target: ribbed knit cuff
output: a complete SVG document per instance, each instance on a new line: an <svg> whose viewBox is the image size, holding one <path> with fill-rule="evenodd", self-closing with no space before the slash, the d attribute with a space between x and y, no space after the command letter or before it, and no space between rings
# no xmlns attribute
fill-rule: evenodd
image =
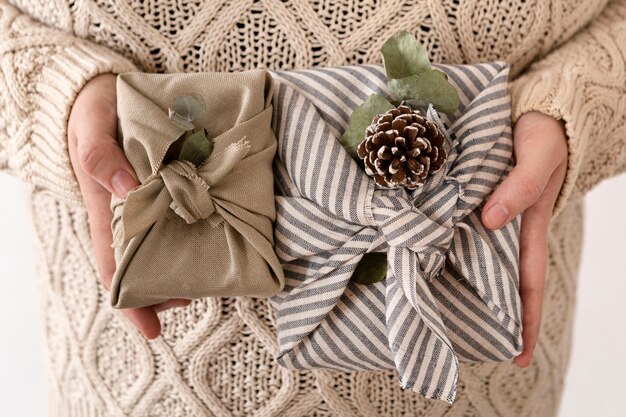
<svg viewBox="0 0 626 417"><path fill-rule="evenodd" d="M569 199L574 197L576 180L579 169L584 144L577 131L572 109L575 105L575 97L570 86L576 85L575 81L568 78L572 75L558 71L543 71L539 69L531 72L511 82L512 110L512 120L514 124L524 114L531 111L537 111L550 116L558 120L564 121L567 138L568 152L567 170L564 181L554 207L552 217L556 217L563 210Z"/></svg>
<svg viewBox="0 0 626 417"><path fill-rule="evenodd" d="M71 166L67 143L67 128L71 108L77 95L85 84L97 75L105 73L119 73L138 70L129 60L103 47L81 40L75 42L59 50L49 57L35 85L32 99L33 111L30 115L30 123L20 123L21 128L17 135L9 140L5 155L9 170L14 172L30 186L47 189L63 199L73 202L81 201L80 192Z"/></svg>

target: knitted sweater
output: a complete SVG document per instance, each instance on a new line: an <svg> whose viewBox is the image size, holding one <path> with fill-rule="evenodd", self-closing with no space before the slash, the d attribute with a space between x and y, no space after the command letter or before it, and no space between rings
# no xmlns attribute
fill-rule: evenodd
<svg viewBox="0 0 626 417"><path fill-rule="evenodd" d="M125 416L554 416L558 407L570 353L581 239L582 195L601 180L626 169L626 0L463 0L245 0L183 1L70 0L64 1L0 0L0 168L21 177L28 185L38 251L38 284L44 328L50 417ZM85 210L69 160L66 143L67 120L75 95L87 81L99 73L137 70L162 72L243 70L258 67L285 69L379 61L381 43L398 30L411 30L426 47L433 62L458 63L504 60L512 64L513 121L526 111L537 110L565 120L569 150L568 169L549 230L549 260L541 334L531 367L521 370L512 363L461 364L459 388L454 405L425 399L418 394L400 389L395 371L362 372L296 371L281 369L271 361L277 349L274 314L266 299L240 298L195 299L189 307L162 312L163 335L149 342L118 312L109 307L107 292L98 281Z"/></svg>

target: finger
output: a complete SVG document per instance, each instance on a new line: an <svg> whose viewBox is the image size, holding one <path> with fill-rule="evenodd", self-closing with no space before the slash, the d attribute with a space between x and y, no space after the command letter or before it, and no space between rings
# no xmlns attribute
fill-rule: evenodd
<svg viewBox="0 0 626 417"><path fill-rule="evenodd" d="M160 320L156 314L171 308L188 306L192 301L188 299L171 299L150 307L137 308L121 309L122 313L134 324L137 329L141 331L147 339L153 339L159 336L161 329Z"/></svg>
<svg viewBox="0 0 626 417"><path fill-rule="evenodd" d="M547 262L547 234L550 212L533 207L524 213L522 220L520 259L520 296L523 307L523 327L522 336L524 344L524 350L514 361L521 367L526 367L530 365L540 332L541 324Z"/></svg>
<svg viewBox="0 0 626 417"><path fill-rule="evenodd" d="M109 208L110 196L107 191L106 195L98 192L97 196L92 197L87 205L88 214L91 239L101 281L107 290L110 290L111 282L116 269L116 264L113 247L111 247L112 241L112 232L111 228L112 214ZM96 186L100 187L98 183Z"/></svg>
<svg viewBox="0 0 626 417"><path fill-rule="evenodd" d="M485 205L482 214L483 225L491 229L497 229L510 221L519 214L532 205L540 198L550 177L562 161L554 156L560 153L561 141L551 137L547 137L540 131L527 128L519 132L516 128L515 150L516 158L516 166L492 194Z"/></svg>
<svg viewBox="0 0 626 417"><path fill-rule="evenodd" d="M565 173L565 166L563 165L557 168L546 185L544 193L537 203L523 213L522 220L520 242L520 296L523 307L523 328L522 335L524 343L524 350L514 361L521 367L526 367L530 365L540 332L546 273L548 255L547 248L547 242L548 230L553 208Z"/></svg>
<svg viewBox="0 0 626 417"><path fill-rule="evenodd" d="M184 307L188 306L192 301L188 299L171 299L164 302L157 304L152 307L157 314L168 309L173 308L180 307Z"/></svg>
<svg viewBox="0 0 626 417"><path fill-rule="evenodd" d="M94 135L77 135L77 153L81 169L111 193L121 197L125 197L127 193L139 185L133 169L113 136L99 133Z"/></svg>
<svg viewBox="0 0 626 417"><path fill-rule="evenodd" d="M68 145L70 157L73 161L72 165L75 173L88 215L90 234L97 267L100 279L107 290L110 290L110 285L113 274L115 270L115 262L113 249L111 248L112 238L111 224L112 216L110 208L110 202L111 194L95 180L85 173L79 163L74 163L77 159L77 145L76 140L70 140Z"/></svg>
<svg viewBox="0 0 626 417"><path fill-rule="evenodd" d="M161 329L160 321L154 309L150 307L144 307L142 308L130 308L121 310L124 316L128 318L143 335L148 339L153 339L159 336Z"/></svg>
<svg viewBox="0 0 626 417"><path fill-rule="evenodd" d="M542 209L533 206L524 213L522 218L520 242L520 296L523 308L522 336L524 343L524 350L514 361L521 367L529 366L537 341L540 329L547 259L547 232L550 213Z"/></svg>
<svg viewBox="0 0 626 417"><path fill-rule="evenodd" d="M161 329L161 325L157 313L171 308L188 306L192 301L188 299L171 299L150 307L138 308L122 309L122 313L142 332L147 339L153 339L159 336Z"/></svg>

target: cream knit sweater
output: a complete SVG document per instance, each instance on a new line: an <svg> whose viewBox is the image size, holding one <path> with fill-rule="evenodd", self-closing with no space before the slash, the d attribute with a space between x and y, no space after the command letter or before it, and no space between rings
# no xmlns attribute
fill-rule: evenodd
<svg viewBox="0 0 626 417"><path fill-rule="evenodd" d="M484 416L555 416L569 359L581 239L582 195L602 179L626 169L626 0L579 0L214 0L209 2L173 0L13 0L14 7L0 0L0 168L14 173L28 183L39 254L39 288L45 336L50 417L117 416ZM401 29L412 31L426 45L434 62L476 62L500 59L512 63L514 118L534 109L565 119L569 143L569 166L550 231L549 248L550 255L541 335L532 366L522 371L512 363L461 364L458 396L452 406L399 389L395 371L369 372L290 371L279 368L271 361L276 347L273 312L265 299L236 298L195 300L188 308L161 313L164 324L163 337L147 342L122 315L110 308L106 291L97 279L85 212L69 161L66 144L66 123L74 97L84 84L99 72L136 70L167 72L241 70L256 67L279 69L379 61L379 47L390 35Z"/></svg>

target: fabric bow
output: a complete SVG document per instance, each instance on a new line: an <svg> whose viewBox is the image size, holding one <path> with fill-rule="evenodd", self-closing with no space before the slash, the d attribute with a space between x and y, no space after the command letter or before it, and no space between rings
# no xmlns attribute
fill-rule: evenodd
<svg viewBox="0 0 626 417"><path fill-rule="evenodd" d="M397 369L402 387L452 403L457 392L459 361L504 361L521 352L521 309L517 291L519 218L497 232L485 229L480 221L480 204L513 165L509 99L507 85L508 66L500 63L477 66L440 66L461 91L461 108L449 130L459 140L450 150L447 167L428 179L422 187L410 194L403 189L380 189L349 156L337 141L347 124L352 111L372 93L387 95L382 67L369 65L291 72L274 73L275 83L276 131L279 144L275 173L282 196L277 197L276 250L287 280L284 290L271 299L276 309L280 350L275 360L287 368L327 368L345 370ZM350 278L360 260L367 252L387 252L387 279L371 285L355 284Z"/></svg>
<svg viewBox="0 0 626 417"><path fill-rule="evenodd" d="M112 199L114 247L146 231L157 221L165 216L170 209L189 224L202 219L208 219L215 212L220 212L224 203L222 199L213 195L210 190L223 179L249 152L251 144L244 138L239 141L231 144L221 152L212 155L207 162L198 168L192 162L175 160L164 166L137 188L129 193L125 199L119 198Z"/></svg>
<svg viewBox="0 0 626 417"><path fill-rule="evenodd" d="M407 248L416 255L420 267L417 271L421 278L430 280L439 274L445 262L446 256L454 235L454 230L449 221L444 224L440 224L432 220L410 204L408 194L402 190L398 191L384 190L375 190L372 205L372 210L377 228L387 246L394 251L400 248ZM453 194L451 198L456 199L458 194ZM448 184L448 188L454 189L454 186ZM452 201L451 208L455 207Z"/></svg>

